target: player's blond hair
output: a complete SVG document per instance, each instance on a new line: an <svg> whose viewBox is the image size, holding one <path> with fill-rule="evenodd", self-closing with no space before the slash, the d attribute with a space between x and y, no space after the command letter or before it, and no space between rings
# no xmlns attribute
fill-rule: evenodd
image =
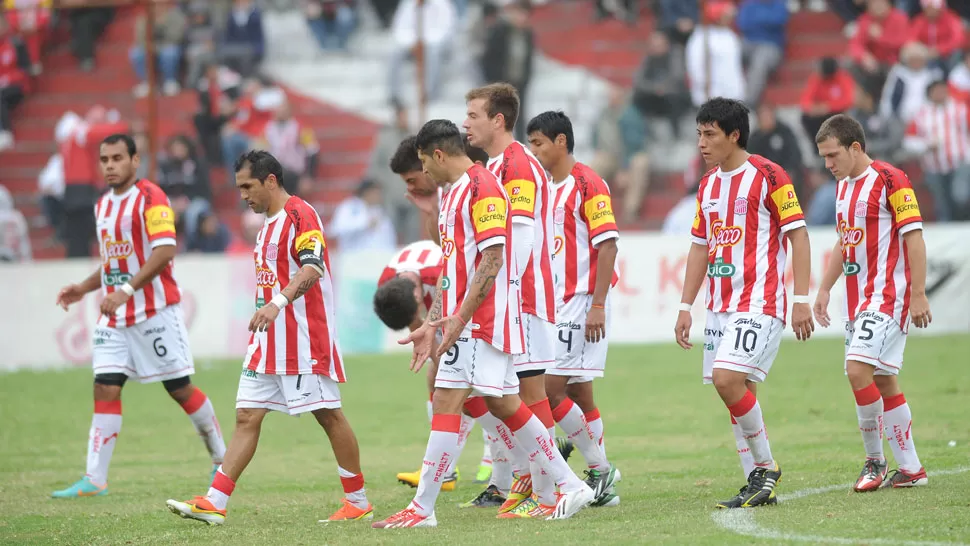
<svg viewBox="0 0 970 546"><path fill-rule="evenodd" d="M485 103L485 109L490 120L499 114L503 115L504 126L507 131L512 131L516 123L520 108L520 100L519 95L515 87L507 83L493 83L470 90L465 96L466 102L477 99L483 99Z"/></svg>

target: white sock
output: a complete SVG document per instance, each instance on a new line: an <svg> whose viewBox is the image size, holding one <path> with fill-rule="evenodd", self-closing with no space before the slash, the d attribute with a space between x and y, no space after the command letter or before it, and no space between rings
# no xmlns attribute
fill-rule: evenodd
<svg viewBox="0 0 970 546"><path fill-rule="evenodd" d="M370 504L367 499L364 484L364 478L362 474L356 474L338 466L338 472L345 495L346 499L357 508L363 510L367 508Z"/></svg>
<svg viewBox="0 0 970 546"><path fill-rule="evenodd" d="M458 456L462 452L475 423L475 419L463 414L461 416L461 423L458 435ZM452 457L451 463L448 469L448 473L451 474L454 470L458 462L459 456Z"/></svg>
<svg viewBox="0 0 970 546"><path fill-rule="evenodd" d="M581 409L571 399L567 398L553 410L554 417L565 433L568 439L573 441L585 458L590 469L609 468L609 463L596 440L592 431L589 427Z"/></svg>
<svg viewBox="0 0 970 546"><path fill-rule="evenodd" d="M484 446L483 447L483 453L482 457L480 461L480 466L492 466L492 456L490 447L492 442L491 438L486 430L482 428L482 434Z"/></svg>
<svg viewBox="0 0 970 546"><path fill-rule="evenodd" d="M95 411L89 431L89 439L86 469L86 476L96 485L103 486L107 484L107 479L110 462L122 424L121 400L111 402L95 401Z"/></svg>
<svg viewBox="0 0 970 546"><path fill-rule="evenodd" d="M433 404L431 400L426 401L427 414L429 421L430 422L431 422L433 418Z"/></svg>
<svg viewBox="0 0 970 546"><path fill-rule="evenodd" d="M235 487L235 483L224 473L221 464L213 479L213 481L205 497L218 509L223 510L227 508L228 501Z"/></svg>
<svg viewBox="0 0 970 546"><path fill-rule="evenodd" d="M226 447L218 420L211 402L201 389L196 388L189 400L182 404L183 410L188 414L207 449L214 464L221 464L224 458Z"/></svg>
<svg viewBox="0 0 970 546"><path fill-rule="evenodd" d="M742 431L740 426L732 415L731 417L732 429L736 442L737 453L740 459L742 469L744 473L745 480L755 468L753 456Z"/></svg>
<svg viewBox="0 0 970 546"><path fill-rule="evenodd" d="M760 404L752 392L746 391L744 397L737 403L728 407L741 429L752 456L755 466L770 469L774 467L774 461L770 449Z"/></svg>
<svg viewBox="0 0 970 546"><path fill-rule="evenodd" d="M910 474L915 474L923 468L916 451L912 430L912 416L910 408L902 393L886 399L885 404L891 408L885 411L884 420L886 435L898 466L902 470Z"/></svg>
<svg viewBox="0 0 970 546"><path fill-rule="evenodd" d="M449 467L452 463L452 459L458 457L458 439L461 426L461 418L459 414L450 415L438 414L432 418L432 428L423 462L420 478L416 493L411 505L419 515L428 516L434 513L434 507Z"/></svg>
<svg viewBox="0 0 970 546"><path fill-rule="evenodd" d="M603 452L604 457L606 457L604 427L603 421L600 415L598 408L597 408L584 415L586 421L589 428L593 435L594 440Z"/></svg>
<svg viewBox="0 0 970 546"><path fill-rule="evenodd" d="M865 387L853 392L856 400L856 408L859 427L862 436L867 459L885 460L883 445L883 432L884 404L879 390L874 382Z"/></svg>
<svg viewBox="0 0 970 546"><path fill-rule="evenodd" d="M477 419L484 430L488 430L491 434L495 434L498 442L505 451L507 457L511 465L511 469L514 474L520 476L526 476L531 474L529 458L527 453L521 449L517 449L512 433L502 421L490 413L485 413ZM495 470L493 466L493 478L494 480Z"/></svg>
<svg viewBox="0 0 970 546"><path fill-rule="evenodd" d="M547 429L537 417L523 404L513 416L506 420L506 424L513 433L515 449L525 453L528 459L538 460L539 467L549 475L557 486L562 490L574 490L586 486L570 468L550 438Z"/></svg>
<svg viewBox="0 0 970 546"><path fill-rule="evenodd" d="M488 436L490 444L490 449L492 456L492 471L489 484L495 486L503 495L507 496L510 491L513 478L513 474L511 462L506 448L504 442L492 435Z"/></svg>

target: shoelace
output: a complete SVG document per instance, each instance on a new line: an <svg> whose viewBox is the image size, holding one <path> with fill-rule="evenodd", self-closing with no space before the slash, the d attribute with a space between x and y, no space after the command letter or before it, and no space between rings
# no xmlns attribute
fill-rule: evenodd
<svg viewBox="0 0 970 546"><path fill-rule="evenodd" d="M879 465L877 460L871 459L867 459L864 465L863 472L868 476L876 477L879 473Z"/></svg>
<svg viewBox="0 0 970 546"><path fill-rule="evenodd" d="M387 521L390 523L396 523L405 521L416 514L415 510L412 508L407 508L396 514L390 517Z"/></svg>
<svg viewBox="0 0 970 546"><path fill-rule="evenodd" d="M767 470L763 468L756 468L749 477L747 492L754 493L760 490L764 487L766 479L766 474Z"/></svg>

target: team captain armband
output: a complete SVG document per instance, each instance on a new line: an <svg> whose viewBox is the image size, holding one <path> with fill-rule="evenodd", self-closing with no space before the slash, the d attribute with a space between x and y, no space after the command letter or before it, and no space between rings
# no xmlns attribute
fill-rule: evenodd
<svg viewBox="0 0 970 546"><path fill-rule="evenodd" d="M922 220L920 211L916 196L912 188L900 188L888 197L889 203L891 207L894 220L896 224L904 224Z"/></svg>
<svg viewBox="0 0 970 546"><path fill-rule="evenodd" d="M159 204L150 207L144 212L145 222L145 227L150 241L165 238L175 238L175 216L173 210L166 204Z"/></svg>
<svg viewBox="0 0 970 546"><path fill-rule="evenodd" d="M785 184L772 191L770 196L775 205L778 215L781 224L785 224L792 220L803 218L803 213L793 187L791 184Z"/></svg>
<svg viewBox="0 0 970 546"><path fill-rule="evenodd" d="M323 254L325 247L325 243L324 238L320 230L313 229L297 235L294 245L297 258L302 265L312 265L323 269Z"/></svg>

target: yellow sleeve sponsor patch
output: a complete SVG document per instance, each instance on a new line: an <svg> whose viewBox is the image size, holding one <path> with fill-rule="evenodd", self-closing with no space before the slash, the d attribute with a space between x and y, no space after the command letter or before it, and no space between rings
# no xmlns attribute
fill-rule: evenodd
<svg viewBox="0 0 970 546"><path fill-rule="evenodd" d="M320 230L310 230L297 235L294 245L295 245L295 249L298 254L305 251L312 251L316 252L318 242L320 251L326 247L325 240Z"/></svg>
<svg viewBox="0 0 970 546"><path fill-rule="evenodd" d="M921 218L919 207L914 191L910 188L902 188L890 195L888 199L891 206L896 223L899 223L914 218Z"/></svg>
<svg viewBox="0 0 970 546"><path fill-rule="evenodd" d="M153 237L160 234L175 234L175 215L172 209L166 205L156 205L145 211L146 228L149 238Z"/></svg>
<svg viewBox="0 0 970 546"><path fill-rule="evenodd" d="M536 184L533 180L517 179L509 182L504 185L506 191L509 197L513 213L517 211L522 211L533 215L535 207Z"/></svg>
<svg viewBox="0 0 970 546"><path fill-rule="evenodd" d="M779 218L782 222L794 216L803 214L792 184L786 184L776 189L771 195L771 198L775 204L779 214Z"/></svg>
<svg viewBox="0 0 970 546"><path fill-rule="evenodd" d="M696 201L696 209L695 216L692 227L692 231L696 233L700 230L701 226L701 216L702 212L701 208L700 201Z"/></svg>
<svg viewBox="0 0 970 546"><path fill-rule="evenodd" d="M505 229L508 211L506 201L498 197L486 197L475 203L472 208L472 221L476 233L483 233L493 229Z"/></svg>
<svg viewBox="0 0 970 546"><path fill-rule="evenodd" d="M584 211L591 231L594 231L606 224L615 224L615 219L611 203L611 197L608 195L595 195L586 201L584 205Z"/></svg>

